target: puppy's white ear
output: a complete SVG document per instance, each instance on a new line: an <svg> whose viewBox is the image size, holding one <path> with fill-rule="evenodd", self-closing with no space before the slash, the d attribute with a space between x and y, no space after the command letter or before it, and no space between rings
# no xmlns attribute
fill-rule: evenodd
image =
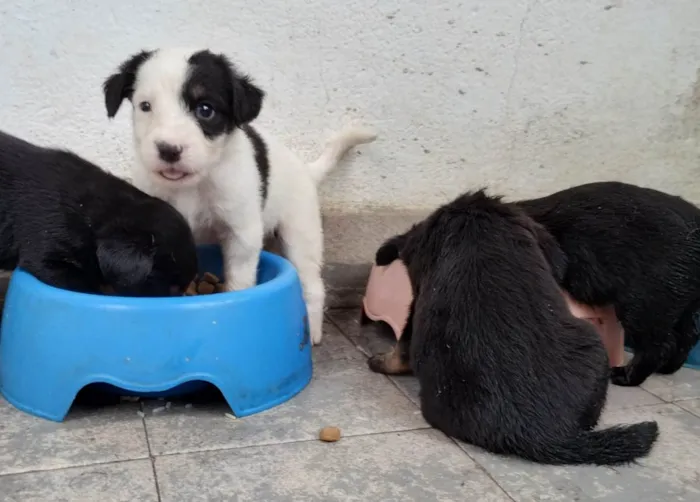
<svg viewBox="0 0 700 502"><path fill-rule="evenodd" d="M140 243L134 240L133 237L118 231L98 240L96 252L99 266L105 283L111 286L119 293L126 293L136 290L143 285L150 274L154 264L154 251L152 243Z"/></svg>
<svg viewBox="0 0 700 502"><path fill-rule="evenodd" d="M233 119L236 125L239 126L246 124L254 120L260 113L265 95L264 91L255 85L247 75L235 75L233 83L232 114Z"/></svg>
<svg viewBox="0 0 700 502"><path fill-rule="evenodd" d="M117 72L108 77L103 84L103 91L105 99L105 104L108 118L113 118L118 111L124 99L131 99L134 91L134 85L137 73L142 64L151 57L153 51L143 51L132 56L121 64Z"/></svg>

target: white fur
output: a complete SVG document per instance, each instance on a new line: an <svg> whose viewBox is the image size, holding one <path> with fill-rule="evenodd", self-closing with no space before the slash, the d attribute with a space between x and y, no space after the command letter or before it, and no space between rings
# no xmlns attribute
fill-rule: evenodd
<svg viewBox="0 0 700 502"><path fill-rule="evenodd" d="M312 344L321 342L325 294L321 272L323 261L323 232L316 186L351 147L373 141L377 137L373 131L362 127L349 127L339 132L330 139L320 157L314 163L306 164L287 148L256 126L256 130L266 143L270 168L267 199L263 210L260 190L261 182L254 157L254 148L245 133L237 129L212 141L203 135L195 120L180 102L181 89L186 77L187 59L193 51L159 50L139 71L132 100L134 105L133 120L134 142L139 163L133 173L133 182L137 187L174 205L188 220L199 242L220 241L224 257L224 272L229 290L239 290L255 285L257 266L264 236L276 230L282 242L284 254L295 266L300 276L308 311ZM159 159L155 144L158 140L185 147L178 169L190 174L180 181L168 181L158 173L166 167ZM146 114L138 108L141 101L151 101L152 111Z"/></svg>

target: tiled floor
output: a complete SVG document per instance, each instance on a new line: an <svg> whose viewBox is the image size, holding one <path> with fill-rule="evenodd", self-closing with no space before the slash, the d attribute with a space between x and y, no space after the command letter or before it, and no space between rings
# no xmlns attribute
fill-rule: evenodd
<svg viewBox="0 0 700 502"><path fill-rule="evenodd" d="M337 311L330 313L324 344L315 351L315 378L301 394L281 407L243 419L233 419L225 405L151 402L130 403L99 410L74 410L63 425L33 418L0 401L0 502L62 501L256 501L546 501L700 501L700 372L685 369L671 377L653 377L641 388L624 389L612 386L604 423L634 422L645 419L658 420L662 434L651 456L636 465L622 468L579 467L550 467L492 455L470 445L459 444L426 426L416 405L417 386L413 378L390 379L370 372L366 367L366 354L386 348L390 342L373 328L359 330L355 311ZM338 425L345 435L339 443L321 443L316 439L320 427Z"/></svg>

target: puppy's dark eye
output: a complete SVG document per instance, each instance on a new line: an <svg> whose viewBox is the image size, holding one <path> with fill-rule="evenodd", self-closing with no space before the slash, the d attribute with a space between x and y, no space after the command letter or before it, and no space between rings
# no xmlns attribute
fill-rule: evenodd
<svg viewBox="0 0 700 502"><path fill-rule="evenodd" d="M207 103L201 103L196 106L195 110L195 114L197 118L205 121L210 120L215 116L215 111L212 106Z"/></svg>
<svg viewBox="0 0 700 502"><path fill-rule="evenodd" d="M139 107L141 111L146 112L150 112L151 110L151 106L150 102L146 101L144 101L139 103Z"/></svg>

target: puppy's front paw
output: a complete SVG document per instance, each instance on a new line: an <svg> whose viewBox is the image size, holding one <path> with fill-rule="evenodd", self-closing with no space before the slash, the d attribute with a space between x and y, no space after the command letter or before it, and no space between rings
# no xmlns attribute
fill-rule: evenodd
<svg viewBox="0 0 700 502"><path fill-rule="evenodd" d="M373 372L389 375L399 375L410 374L412 371L407 358L401 356L401 353L398 346L395 346L393 350L384 354L374 356L368 360L368 366Z"/></svg>
<svg viewBox="0 0 700 502"><path fill-rule="evenodd" d="M376 373L384 374L386 373L385 364L385 354L379 354L371 357L368 361L368 366L370 370Z"/></svg>
<svg viewBox="0 0 700 502"><path fill-rule="evenodd" d="M322 338L323 334L322 329L320 330L312 330L310 337L313 346L320 345Z"/></svg>
<svg viewBox="0 0 700 502"><path fill-rule="evenodd" d="M226 281L223 285L224 291L228 292L244 290L254 286L256 284L242 281Z"/></svg>
<svg viewBox="0 0 700 502"><path fill-rule="evenodd" d="M610 373L611 377L611 381L614 385L623 386L630 386L634 385L630 381L627 366L618 366L611 368Z"/></svg>

